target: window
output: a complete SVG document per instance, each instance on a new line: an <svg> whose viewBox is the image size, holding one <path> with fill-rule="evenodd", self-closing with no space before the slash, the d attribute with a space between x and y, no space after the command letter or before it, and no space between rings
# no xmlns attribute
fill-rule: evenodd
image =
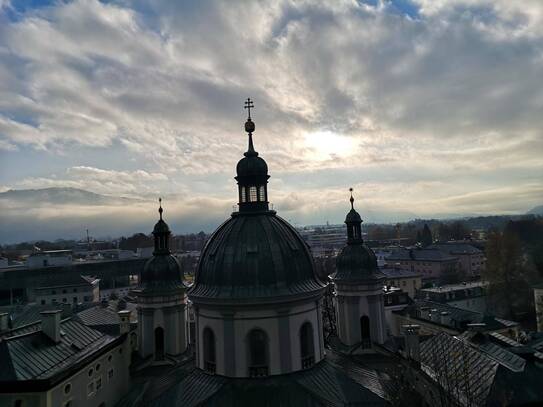
<svg viewBox="0 0 543 407"><path fill-rule="evenodd" d="M203 332L203 341L204 363L204 370L205 370L211 373L215 373L216 365L215 340L214 334L212 330L208 327L206 327Z"/></svg>
<svg viewBox="0 0 543 407"><path fill-rule="evenodd" d="M249 202L257 202L257 190L256 186L251 186L249 189Z"/></svg>
<svg viewBox="0 0 543 407"><path fill-rule="evenodd" d="M96 391L100 390L102 386L102 378L101 376L96 379L95 384Z"/></svg>
<svg viewBox="0 0 543 407"><path fill-rule="evenodd" d="M72 405L73 405L71 400L68 401L67 400L64 404L64 407L72 407Z"/></svg>
<svg viewBox="0 0 543 407"><path fill-rule="evenodd" d="M361 334L361 345L362 349L366 349L371 348L370 326L369 316L363 316L360 318Z"/></svg>
<svg viewBox="0 0 543 407"><path fill-rule="evenodd" d="M88 382L87 389L87 393L88 397L89 397L93 396L95 392L94 381L93 381L89 383Z"/></svg>
<svg viewBox="0 0 543 407"><path fill-rule="evenodd" d="M45 305L46 303L46 301L45 300L41 300L41 305Z"/></svg>
<svg viewBox="0 0 543 407"><path fill-rule="evenodd" d="M91 377L93 373L93 369L92 368L88 370L88 376Z"/></svg>
<svg viewBox="0 0 543 407"><path fill-rule="evenodd" d="M109 354L107 358L108 362L111 362L112 358L112 357L111 353L110 356Z"/></svg>
<svg viewBox="0 0 543 407"><path fill-rule="evenodd" d="M52 290L51 294L52 292L52 295L55 295L56 294L56 290Z"/></svg>
<svg viewBox="0 0 543 407"><path fill-rule="evenodd" d="M112 368L108 370L108 380L111 380L113 378L114 372L113 368Z"/></svg>
<svg viewBox="0 0 543 407"><path fill-rule="evenodd" d="M309 368L313 365L315 360L313 330L312 326L310 322L306 322L301 326L300 331L300 338L301 360L301 364L303 369Z"/></svg>
<svg viewBox="0 0 543 407"><path fill-rule="evenodd" d="M263 185L259 187L259 200L263 202L267 201L266 200L266 197L265 188Z"/></svg>
<svg viewBox="0 0 543 407"><path fill-rule="evenodd" d="M66 288L65 290L64 288L62 291L63 294L66 294L67 292Z"/></svg>
<svg viewBox="0 0 543 407"><path fill-rule="evenodd" d="M66 394L66 395L70 393L71 389L71 385L72 384L68 383L64 386L64 394Z"/></svg>
<svg viewBox="0 0 543 407"><path fill-rule="evenodd" d="M101 367L101 365L102 364L98 363L97 364L95 367L96 372L100 371Z"/></svg>
<svg viewBox="0 0 543 407"><path fill-rule="evenodd" d="M246 201L246 192L245 187L240 187L240 202L245 203Z"/></svg>
<svg viewBox="0 0 543 407"><path fill-rule="evenodd" d="M73 297L73 302L74 304L78 302L78 301L77 297Z"/></svg>
<svg viewBox="0 0 543 407"><path fill-rule="evenodd" d="M73 288L73 292L76 293L77 292L77 288Z"/></svg>
<svg viewBox="0 0 543 407"><path fill-rule="evenodd" d="M62 301L63 303L67 303L67 298L63 298Z"/></svg>
<svg viewBox="0 0 543 407"><path fill-rule="evenodd" d="M260 329L254 329L248 334L249 350L249 377L257 377L266 376L269 374L268 361L268 338L264 331Z"/></svg>

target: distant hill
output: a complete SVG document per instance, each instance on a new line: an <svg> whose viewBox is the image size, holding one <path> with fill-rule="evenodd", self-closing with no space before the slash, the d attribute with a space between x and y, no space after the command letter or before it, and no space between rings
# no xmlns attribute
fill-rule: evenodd
<svg viewBox="0 0 543 407"><path fill-rule="evenodd" d="M0 193L0 202L7 201L16 202L22 204L31 204L35 205L44 204L61 205L59 204L74 205L108 205L133 202L138 201L137 199L118 197L103 195L76 188L56 187L51 188L16 190L10 190Z"/></svg>
<svg viewBox="0 0 543 407"><path fill-rule="evenodd" d="M527 214L538 215L539 215L543 216L543 205L541 205L534 208L527 212Z"/></svg>

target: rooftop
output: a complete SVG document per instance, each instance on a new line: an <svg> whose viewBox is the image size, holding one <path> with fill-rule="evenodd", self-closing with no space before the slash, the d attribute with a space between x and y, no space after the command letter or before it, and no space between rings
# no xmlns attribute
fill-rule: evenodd
<svg viewBox="0 0 543 407"><path fill-rule="evenodd" d="M437 287L425 288L421 289L422 292L433 292L437 293L446 292L450 292L459 290L463 290L471 288L475 288L478 287L483 288L489 284L485 281L475 281L473 282L464 282L462 283L445 285Z"/></svg>

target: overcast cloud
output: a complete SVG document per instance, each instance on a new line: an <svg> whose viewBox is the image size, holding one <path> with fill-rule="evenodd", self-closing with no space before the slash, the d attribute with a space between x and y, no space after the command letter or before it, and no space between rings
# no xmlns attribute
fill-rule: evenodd
<svg viewBox="0 0 543 407"><path fill-rule="evenodd" d="M420 217L525 212L543 202L543 3L539 0L472 0L192 2L151 1L55 1L30 7L4 0L0 2L0 190L60 186L80 188L103 194L140 198L149 204L128 210L113 206L101 209L100 216L87 207L68 207L62 212L76 219L82 215L99 233L115 235L114 218L118 218L124 233L153 226L156 196L167 195L176 231L211 230L230 212L237 196L234 179L235 165L245 148L243 100L249 96L255 100L256 148L269 164L271 199L279 213L296 224L341 222L348 205L347 188L354 186L363 218L372 221L391 221ZM38 202L24 214L41 220L43 229L65 216ZM0 222L11 226L21 215L10 206L2 211Z"/></svg>

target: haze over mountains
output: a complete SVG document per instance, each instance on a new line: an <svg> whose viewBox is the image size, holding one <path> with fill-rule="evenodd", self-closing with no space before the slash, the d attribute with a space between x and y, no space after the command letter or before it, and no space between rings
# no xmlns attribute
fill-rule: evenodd
<svg viewBox="0 0 543 407"><path fill-rule="evenodd" d="M59 238L76 239L85 237L86 229L97 238L130 235L137 232L150 232L157 217L157 204L156 199L110 196L75 188L62 188L54 187L41 189L11 190L0 193L0 243L11 243L36 240L54 240ZM187 200L174 195L165 197L165 216L174 233L186 233L204 231L211 232L228 216L232 209L228 202L202 198ZM342 223L346 208L341 207L332 209L327 215L332 215L317 222L294 211L295 203L290 206L288 201L282 201L279 210L280 215L288 218L292 216L297 224L322 224L328 220L332 223ZM391 218L389 214L373 210L364 206L363 201L360 205L367 223L378 222L406 221L417 218L425 218L424 214L415 214L408 211L396 214L396 219ZM543 215L543 205L530 209L529 214Z"/></svg>

